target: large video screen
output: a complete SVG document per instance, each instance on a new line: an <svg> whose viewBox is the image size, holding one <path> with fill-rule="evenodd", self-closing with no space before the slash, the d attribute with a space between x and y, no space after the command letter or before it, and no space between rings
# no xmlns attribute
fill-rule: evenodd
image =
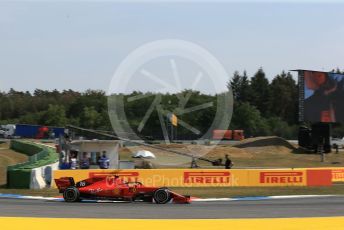
<svg viewBox="0 0 344 230"><path fill-rule="evenodd" d="M344 122L344 75L340 74L325 72L311 71L307 71L299 71L299 83L301 83L300 102L300 116L302 116L301 120L311 122L324 122L328 123L337 122Z"/></svg>

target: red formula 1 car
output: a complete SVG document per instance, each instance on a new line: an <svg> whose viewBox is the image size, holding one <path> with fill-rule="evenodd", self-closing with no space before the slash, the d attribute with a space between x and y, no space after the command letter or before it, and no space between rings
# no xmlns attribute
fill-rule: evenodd
<svg viewBox="0 0 344 230"><path fill-rule="evenodd" d="M158 204L164 204L171 201L175 203L190 203L190 196L184 196L173 192L166 188L148 187L139 182L126 182L117 176L112 177L94 177L75 183L73 177L64 177L59 179L55 179L55 182L60 192L63 193L63 197L66 202L77 202L83 199L102 200L134 201L139 200L149 202L154 202Z"/></svg>

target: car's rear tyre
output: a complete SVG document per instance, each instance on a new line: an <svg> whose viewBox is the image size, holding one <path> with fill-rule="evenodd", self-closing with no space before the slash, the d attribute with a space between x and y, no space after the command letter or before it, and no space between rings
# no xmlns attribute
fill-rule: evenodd
<svg viewBox="0 0 344 230"><path fill-rule="evenodd" d="M66 189L63 194L63 197L66 202L76 202L80 201L80 194L79 190L75 187L70 187Z"/></svg>
<svg viewBox="0 0 344 230"><path fill-rule="evenodd" d="M168 203L171 199L171 195L170 191L166 188L161 188L157 190L154 193L153 197L154 201L158 204L164 204Z"/></svg>

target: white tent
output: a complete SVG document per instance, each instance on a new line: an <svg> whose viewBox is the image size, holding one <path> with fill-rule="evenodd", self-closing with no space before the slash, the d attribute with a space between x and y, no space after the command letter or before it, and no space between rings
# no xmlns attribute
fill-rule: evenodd
<svg viewBox="0 0 344 230"><path fill-rule="evenodd" d="M145 150L141 150L133 154L133 158L142 158L155 159L156 157L152 152Z"/></svg>

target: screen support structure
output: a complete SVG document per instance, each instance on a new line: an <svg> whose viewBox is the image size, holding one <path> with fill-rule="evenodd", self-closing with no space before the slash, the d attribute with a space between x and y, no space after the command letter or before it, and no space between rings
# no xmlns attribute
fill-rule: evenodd
<svg viewBox="0 0 344 230"><path fill-rule="evenodd" d="M299 105L298 118L300 123L303 122L304 122L304 101L305 95L304 84L305 86L304 77L304 71L298 71L298 77L299 95L298 103Z"/></svg>

